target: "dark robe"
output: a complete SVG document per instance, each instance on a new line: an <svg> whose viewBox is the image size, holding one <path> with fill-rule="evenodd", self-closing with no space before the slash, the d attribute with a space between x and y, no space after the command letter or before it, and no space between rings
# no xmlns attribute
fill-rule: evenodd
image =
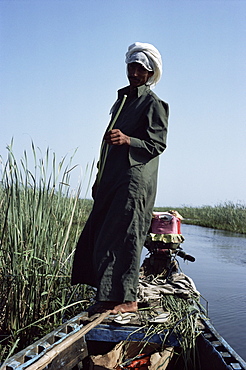
<svg viewBox="0 0 246 370"><path fill-rule="evenodd" d="M72 284L82 283L97 287L97 300L102 301L114 301L123 302L136 300L141 252L150 225L156 193L158 165L158 157L166 147L167 122L168 118L168 105L157 97L148 86L144 85L136 89L134 95L129 95L129 86L118 91L118 99L112 109L112 120L118 109L124 94L128 95L127 99L114 127L119 129L130 138L130 145L113 145L109 146L105 167L97 191L92 211L82 232L76 249L72 274Z"/></svg>

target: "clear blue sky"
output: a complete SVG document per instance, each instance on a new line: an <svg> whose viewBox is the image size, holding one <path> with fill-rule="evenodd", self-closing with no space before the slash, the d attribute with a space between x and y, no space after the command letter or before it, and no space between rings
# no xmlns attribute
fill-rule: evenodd
<svg viewBox="0 0 246 370"><path fill-rule="evenodd" d="M0 154L5 158L7 154L6 147L14 136L14 152L19 158L24 149L31 152L31 140L45 152L48 146L59 160L66 155L70 156L78 147L73 164L79 164L83 173L87 165L98 159L99 146L103 132L109 120L109 110L115 99L117 90L128 84L124 59L128 46L136 41L153 43L163 56L163 77L153 91L170 105L168 148L161 157L156 206L174 206L189 205L193 206L212 205L229 201L246 203L246 43L246 0L205 1L201 0L79 0L0 0ZM76 187L78 174L74 177L72 186Z"/></svg>

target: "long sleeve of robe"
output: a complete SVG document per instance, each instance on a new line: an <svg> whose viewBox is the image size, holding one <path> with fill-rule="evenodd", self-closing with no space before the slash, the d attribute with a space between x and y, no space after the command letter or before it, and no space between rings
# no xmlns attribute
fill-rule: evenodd
<svg viewBox="0 0 246 370"><path fill-rule="evenodd" d="M137 88L134 95L129 95L129 86L118 91L118 98L112 109L112 120L118 109L124 94L128 95L126 102L114 126L130 137L130 145L109 145L105 166L98 187L92 211L83 230L78 242L75 254L72 275L72 284L82 283L97 287L97 301L112 301L123 302L136 300L141 252L150 225L156 193L159 156L166 148L166 142L168 119L168 105L157 97L148 86L144 85Z"/></svg>

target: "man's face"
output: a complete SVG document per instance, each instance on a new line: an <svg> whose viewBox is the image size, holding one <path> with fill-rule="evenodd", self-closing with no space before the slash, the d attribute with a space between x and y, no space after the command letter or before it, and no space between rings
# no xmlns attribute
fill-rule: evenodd
<svg viewBox="0 0 246 370"><path fill-rule="evenodd" d="M140 63L134 62L127 65L127 69L128 79L130 83L130 86L134 88L145 84L148 80L153 74L153 72L151 72L145 69Z"/></svg>

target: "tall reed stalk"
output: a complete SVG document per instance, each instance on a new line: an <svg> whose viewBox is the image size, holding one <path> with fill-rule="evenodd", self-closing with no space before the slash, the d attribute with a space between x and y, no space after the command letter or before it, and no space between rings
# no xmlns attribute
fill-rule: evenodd
<svg viewBox="0 0 246 370"><path fill-rule="evenodd" d="M68 161L65 157L58 163L54 152L51 156L48 148L43 158L32 142L31 167L26 150L18 163L13 153L13 142L8 148L8 157L5 163L1 156L2 168L0 182L0 336L0 357L5 359L13 345L17 350L33 341L38 335L46 330L50 330L53 325L60 324L65 315L70 313L65 309L80 299L80 305L76 304L76 308L82 309L81 305L86 303L91 294L87 287L72 287L70 283L71 266L74 248L83 224L87 218L87 213L79 199L82 183L80 182L76 190L71 190L69 183L71 172L77 166L72 166L73 155ZM34 168L32 172L30 167Z"/></svg>

